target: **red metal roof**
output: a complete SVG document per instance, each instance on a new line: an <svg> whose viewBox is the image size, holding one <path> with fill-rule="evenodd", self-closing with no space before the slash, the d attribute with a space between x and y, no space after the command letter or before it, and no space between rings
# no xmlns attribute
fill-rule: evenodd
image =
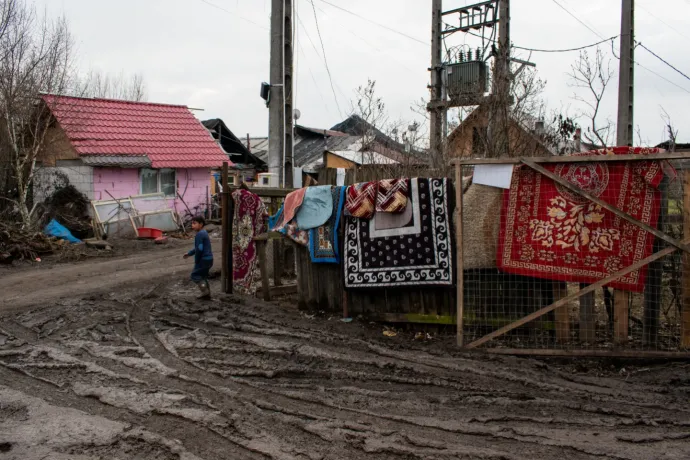
<svg viewBox="0 0 690 460"><path fill-rule="evenodd" d="M206 128L194 116L186 106L91 98L83 98L49 95L44 95L43 99L65 132L72 145L80 156L120 155L125 156L148 156L153 168L208 168L220 167L224 161L232 165L228 157L213 139Z"/></svg>

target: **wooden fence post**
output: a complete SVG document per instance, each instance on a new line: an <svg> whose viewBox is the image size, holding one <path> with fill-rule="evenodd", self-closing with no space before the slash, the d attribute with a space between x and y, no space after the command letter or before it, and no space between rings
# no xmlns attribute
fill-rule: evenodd
<svg viewBox="0 0 690 460"><path fill-rule="evenodd" d="M690 349L690 254L683 252L682 279L682 302L681 335L681 348ZM683 171L683 185L684 189L683 200L683 230L684 238L687 240L690 235L690 170Z"/></svg>
<svg viewBox="0 0 690 460"><path fill-rule="evenodd" d="M564 343L570 341L570 328L569 305L565 304L555 310L556 339L560 343ZM559 300L567 296L567 285L565 282L557 281L552 282L553 290L553 294L554 302Z"/></svg>
<svg viewBox="0 0 690 460"><path fill-rule="evenodd" d="M457 283L456 316L457 338L457 345L462 347L464 343L464 334L463 330L464 324L463 320L464 310L464 271L463 248L463 195L462 166L456 164L455 171L456 211L456 259Z"/></svg>
<svg viewBox="0 0 690 460"><path fill-rule="evenodd" d="M222 175L221 179L222 191L222 212L221 217L222 239L222 256L221 285L222 291L226 293L232 293L233 288L232 283L232 255L231 251L232 231L232 211L230 208L232 202L228 185L228 163L224 162L222 168Z"/></svg>

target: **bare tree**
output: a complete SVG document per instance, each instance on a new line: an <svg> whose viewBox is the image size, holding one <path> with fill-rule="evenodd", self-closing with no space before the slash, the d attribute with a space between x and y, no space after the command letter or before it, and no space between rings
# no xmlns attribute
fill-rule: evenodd
<svg viewBox="0 0 690 460"><path fill-rule="evenodd" d="M122 72L117 75L106 74L91 70L79 83L75 91L78 96L126 100L131 101L147 101L147 96L146 86L142 74L138 73L129 76Z"/></svg>
<svg viewBox="0 0 690 460"><path fill-rule="evenodd" d="M584 90L584 95L576 92L572 98L588 107L582 114L588 121L588 126L584 136L588 142L605 147L611 144L615 126L613 122L607 119L605 123L600 123L600 114L602 101L613 74L610 63L610 59L606 59L601 49L598 46L593 59L586 50L581 51L578 59L571 67L570 78L572 87Z"/></svg>
<svg viewBox="0 0 690 460"><path fill-rule="evenodd" d="M64 18L53 20L39 16L33 6L29 6L22 0L0 0L0 11L12 11L0 37L0 53L4 58L0 63L0 138L12 177L10 193L3 196L4 200L11 202L15 207L23 226L31 226L33 211L30 207L30 192L35 173L39 154L46 141L50 126L48 108L39 101L41 93L64 94L73 82L69 79L73 75L72 58L73 42Z"/></svg>

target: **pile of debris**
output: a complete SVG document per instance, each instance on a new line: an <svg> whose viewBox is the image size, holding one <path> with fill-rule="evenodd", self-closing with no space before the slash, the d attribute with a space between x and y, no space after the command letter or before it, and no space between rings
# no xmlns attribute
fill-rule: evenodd
<svg viewBox="0 0 690 460"><path fill-rule="evenodd" d="M68 229L76 238L83 239L87 238L93 235L93 231L91 222L91 218L89 214L90 202L87 197L72 185L67 185L58 189L42 203L40 211L41 219L40 223L41 228L45 227L50 221L54 219Z"/></svg>
<svg viewBox="0 0 690 460"><path fill-rule="evenodd" d="M7 264L11 263L15 260L33 260L42 255L54 252L58 245L62 245L41 232L23 230L20 226L0 221L0 263Z"/></svg>

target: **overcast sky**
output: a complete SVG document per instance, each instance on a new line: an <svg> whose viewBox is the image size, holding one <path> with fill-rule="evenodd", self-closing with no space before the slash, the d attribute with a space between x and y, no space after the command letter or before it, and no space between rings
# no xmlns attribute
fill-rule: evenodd
<svg viewBox="0 0 690 460"><path fill-rule="evenodd" d="M236 135L267 135L268 111L259 96L260 83L269 79L269 32L270 0L37 0L38 7L47 9L49 15L66 15L78 45L80 68L112 73L142 73L147 85L149 101L182 104L205 110L196 114L201 119L221 117ZM302 112L300 124L327 129L346 117L350 111L353 90L371 78L377 81L378 92L386 104L391 118L413 118L410 103L428 95L428 80L431 0L328 0L357 15L350 14L320 0L313 0L333 83L331 89L310 0L296 0L298 13L297 80L297 106ZM511 36L514 45L531 48L564 49L587 45L606 38L620 34L621 0L512 0ZM670 82L636 65L635 126L639 126L645 143L655 144L666 139L661 115L661 106L671 115L680 132L680 140L690 141L690 82L641 48L636 49L636 61ZM636 39L687 74L690 74L690 32L686 26L690 11L690 0L636 0ZM567 107L575 115L582 107L573 101L567 73L578 52L520 54L536 63L539 75L548 82L544 95L550 108ZM618 61L612 56L610 44L602 46L616 74L604 100L603 118L616 119ZM444 0L444 10L476 2ZM557 5L561 4L590 27L594 33ZM465 36L456 33L451 44L463 43ZM371 20L409 36L407 37L361 18ZM466 42L476 47L476 39L470 36Z"/></svg>

